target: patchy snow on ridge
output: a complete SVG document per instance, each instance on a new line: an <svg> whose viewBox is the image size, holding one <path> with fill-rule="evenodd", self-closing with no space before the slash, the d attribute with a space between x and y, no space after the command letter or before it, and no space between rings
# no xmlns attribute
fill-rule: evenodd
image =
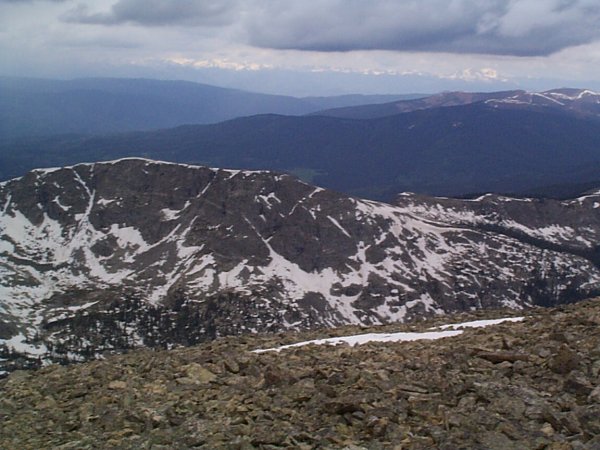
<svg viewBox="0 0 600 450"><path fill-rule="evenodd" d="M375 325L409 321L419 317L479 309L508 307L519 310L543 302L565 303L567 295L583 295L600 288L600 270L585 254L587 244L599 241L600 227L593 220L600 210L592 207L600 198L587 198L575 203L524 201L486 195L477 200L436 199L410 194L402 195L397 206L350 198L300 182L292 177L262 172L222 170L137 159L125 159L115 162L79 165L64 169L38 171L0 187L0 320L10 325L0 347L15 337L23 350L45 333L65 333L70 322L103 313L119 326L103 335L117 347L123 335L131 344L163 339L161 317L171 318L199 340L226 334L360 324ZM554 247L538 246L538 241L519 238L525 233L554 243ZM562 244L579 245L579 253L562 252ZM515 234L504 233L481 224L509 227Z"/></svg>
<svg viewBox="0 0 600 450"><path fill-rule="evenodd" d="M398 196L398 208L405 213L421 219L450 225L508 233L523 235L555 244L572 247L592 249L600 239L600 214L595 206L600 200L600 192L594 192L571 200L563 200L523 198L513 198L492 194L486 194L475 199L461 200L438 197L427 199L417 195L408 193Z"/></svg>

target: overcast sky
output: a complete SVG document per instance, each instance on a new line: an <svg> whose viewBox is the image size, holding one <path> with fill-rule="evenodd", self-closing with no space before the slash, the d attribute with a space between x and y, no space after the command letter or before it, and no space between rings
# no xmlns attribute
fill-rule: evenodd
<svg viewBox="0 0 600 450"><path fill-rule="evenodd" d="M423 92L456 88L478 90L489 90L519 86L532 89L563 85L600 89L600 0L97 0L84 2L77 0L0 0L0 75L63 78L87 76L134 76L192 80L264 91L301 95L350 92L379 93Z"/></svg>

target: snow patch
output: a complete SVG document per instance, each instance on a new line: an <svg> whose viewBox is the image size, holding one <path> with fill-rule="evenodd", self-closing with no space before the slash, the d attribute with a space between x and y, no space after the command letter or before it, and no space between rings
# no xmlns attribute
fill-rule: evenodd
<svg viewBox="0 0 600 450"><path fill-rule="evenodd" d="M328 219L345 235L350 238L351 238L351 235L341 226L337 220L330 216L327 216Z"/></svg>
<svg viewBox="0 0 600 450"><path fill-rule="evenodd" d="M3 339L0 339L0 344L4 344L7 348L19 353L25 354L29 356L40 356L44 355L48 353L47 347L43 344L34 345L26 342L28 338L20 332L18 335L14 336L7 340Z"/></svg>
<svg viewBox="0 0 600 450"><path fill-rule="evenodd" d="M101 199L103 198L96 200L96 204L98 205L105 206L113 203L117 201L114 199Z"/></svg>
<svg viewBox="0 0 600 450"><path fill-rule="evenodd" d="M475 328L486 327L502 323L509 322L521 322L526 318L521 316L522 317L512 317L496 319L471 321L467 322L452 324L448 324L433 328L432 329L437 329L444 330L464 328Z"/></svg>
<svg viewBox="0 0 600 450"><path fill-rule="evenodd" d="M11 202L12 198L12 194L9 194L7 197L6 201L3 208L2 213L5 214L8 210L8 208Z"/></svg>
<svg viewBox="0 0 600 450"><path fill-rule="evenodd" d="M273 191L267 195L258 195L257 198L262 200L262 201L268 205L271 205L273 201L274 202L281 204L282 202L276 195Z"/></svg>
<svg viewBox="0 0 600 450"><path fill-rule="evenodd" d="M172 221L178 219L182 212L187 209L190 205L190 201L187 201L183 207L179 210L175 210L167 208L160 210L160 213L164 221Z"/></svg>
<svg viewBox="0 0 600 450"><path fill-rule="evenodd" d="M430 330L443 330L441 331L411 332L385 333L371 333L330 338L312 340L276 347L264 349L256 349L252 353L261 353L274 351L279 352L286 349L306 346L307 345L332 345L347 344L351 346L359 345L371 342L401 342L421 340L433 340L460 335L464 332L456 328L469 328L486 327L505 322L518 322L524 320L524 317L507 318L490 320L482 320L453 324L444 325L439 327L433 328Z"/></svg>
<svg viewBox="0 0 600 450"><path fill-rule="evenodd" d="M75 312L86 309L98 303L98 301L92 301L94 302L89 302L79 306L75 306L67 307L68 310L74 312Z"/></svg>
<svg viewBox="0 0 600 450"><path fill-rule="evenodd" d="M148 245L141 235L140 231L132 227L120 227L116 224L112 224L110 230L110 234L117 238L117 242L120 247L125 249L130 247L134 247L137 249L142 251L148 248Z"/></svg>
<svg viewBox="0 0 600 450"><path fill-rule="evenodd" d="M462 330L452 330L450 331L424 332L420 333L412 332L388 333L389 334L377 333L372 333L340 337L313 340L292 344L271 348L254 350L253 353L261 353L273 351L278 352L286 349L300 347L308 345L332 345L347 344L351 346L359 345L371 342L402 342L420 340L433 340L455 336L462 334Z"/></svg>
<svg viewBox="0 0 600 450"><path fill-rule="evenodd" d="M59 196L56 196L53 200L53 202L57 204L63 211L67 212L73 207L66 206L61 203L60 200Z"/></svg>

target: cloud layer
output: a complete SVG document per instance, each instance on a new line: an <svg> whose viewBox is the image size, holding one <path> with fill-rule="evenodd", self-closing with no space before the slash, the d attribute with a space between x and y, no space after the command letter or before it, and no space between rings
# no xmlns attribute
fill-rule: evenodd
<svg viewBox="0 0 600 450"><path fill-rule="evenodd" d="M286 2L286 9L276 8L275 0L265 0L250 25L250 39L253 44L266 47L326 51L343 51L367 49L463 53L480 53L523 56L548 55L564 48L589 42L600 37L600 3L596 1L557 0L405 0L400 2L391 0L378 0L366 2L358 0L321 0L318 8L312 3L298 1Z"/></svg>
<svg viewBox="0 0 600 450"><path fill-rule="evenodd" d="M222 26L230 24L236 16L235 2L231 0L120 0L113 4L109 12L92 12L86 4L80 4L65 16L67 21L91 24L115 25L125 23L133 23L146 26L164 26L175 25L198 26Z"/></svg>
<svg viewBox="0 0 600 450"><path fill-rule="evenodd" d="M523 86L537 90L564 85L597 88L600 63L600 0L93 0L0 0L0 75L70 78L84 76L116 76L184 79L245 89L302 95L336 93L432 92L445 89L490 89ZM455 86L463 81L469 85Z"/></svg>
<svg viewBox="0 0 600 450"><path fill-rule="evenodd" d="M179 0L118 0L106 12L93 12L83 5L71 11L67 19L76 22L112 25L126 23L148 26L222 27L234 32L251 45L264 48L315 51L389 50L415 52L434 52L467 53L524 56L545 56L569 47L588 43L600 39L600 2L595 0L314 0Z"/></svg>

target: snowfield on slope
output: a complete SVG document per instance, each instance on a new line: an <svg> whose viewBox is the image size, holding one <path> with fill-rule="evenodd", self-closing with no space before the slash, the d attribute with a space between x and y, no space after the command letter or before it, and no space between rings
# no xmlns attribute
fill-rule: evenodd
<svg viewBox="0 0 600 450"><path fill-rule="evenodd" d="M600 267L591 256L587 243L600 240L600 196L591 195L559 204L549 202L542 208L538 202L484 196L471 201L404 196L404 204L394 205L352 198L307 184L291 176L258 171L223 170L138 159L123 160L33 171L23 177L0 184L0 348L36 358L47 350L88 354L121 348L123 341L135 346L152 345L163 338L171 345L185 344L192 333L196 342L229 334L312 329L353 324L370 326L409 321L421 317L490 308L524 309L534 305L567 303L600 291ZM504 210L503 223L524 225L512 235L474 226L482 220L492 222ZM169 316L188 329L186 336L153 323ZM83 330L77 340L68 340L72 329ZM132 312L125 305L130 299L139 300ZM528 221L512 221L515 210ZM524 234L536 240L518 238Z"/></svg>
<svg viewBox="0 0 600 450"><path fill-rule="evenodd" d="M524 320L526 317L512 317L497 319L472 321L468 322L443 325L430 330L443 330L441 331L411 332L383 333L370 333L331 338L319 339L307 341L271 348L254 350L253 353L275 352L279 352L283 350L311 345L333 345L346 344L352 346L359 345L371 342L400 342L422 340L433 340L460 335L464 332L460 328L475 328L486 327L508 322L518 322Z"/></svg>

